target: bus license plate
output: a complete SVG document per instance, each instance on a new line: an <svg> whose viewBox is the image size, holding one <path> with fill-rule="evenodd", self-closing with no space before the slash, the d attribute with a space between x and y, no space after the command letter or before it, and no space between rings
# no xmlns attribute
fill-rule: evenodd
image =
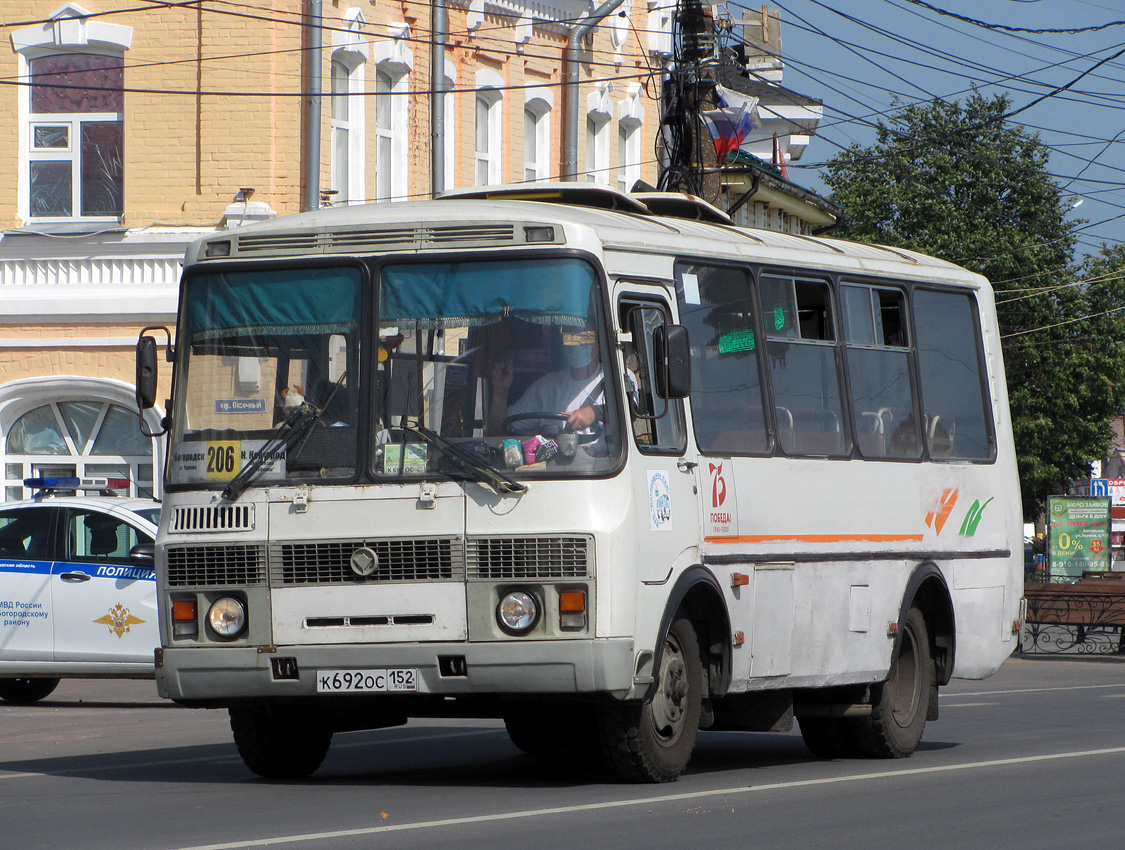
<svg viewBox="0 0 1125 850"><path fill-rule="evenodd" d="M317 672L317 692L396 692L417 690L418 676L416 669L406 668L392 668L388 669L323 670Z"/></svg>

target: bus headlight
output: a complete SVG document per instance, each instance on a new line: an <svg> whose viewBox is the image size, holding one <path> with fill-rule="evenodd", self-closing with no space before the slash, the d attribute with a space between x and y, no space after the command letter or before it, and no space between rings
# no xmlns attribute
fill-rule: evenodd
<svg viewBox="0 0 1125 850"><path fill-rule="evenodd" d="M245 605L238 599L231 597L223 597L216 600L210 607L208 614L208 622L212 630L221 638L232 639L238 637L245 628L247 619Z"/></svg>
<svg viewBox="0 0 1125 850"><path fill-rule="evenodd" d="M530 632L538 622L540 615L540 605L533 594L524 590L514 590L506 593L501 599L497 608L497 621L500 627L505 633L513 635L521 635Z"/></svg>

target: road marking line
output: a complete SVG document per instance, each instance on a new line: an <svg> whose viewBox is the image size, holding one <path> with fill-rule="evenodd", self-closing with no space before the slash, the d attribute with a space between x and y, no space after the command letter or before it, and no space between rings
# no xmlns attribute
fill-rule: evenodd
<svg viewBox="0 0 1125 850"><path fill-rule="evenodd" d="M1003 767L1058 760L1125 754L1125 747L1101 749L993 760L963 764L928 767L775 783L726 789L717 789L551 808L472 816L431 821L369 827L183 847L176 850L240 850L244 848L271 847L331 839L496 822L638 806L646 806L721 796L819 786L861 781L891 779L920 775L995 767Z"/></svg>
<svg viewBox="0 0 1125 850"><path fill-rule="evenodd" d="M940 705L941 710L948 709L970 707L977 707L996 706L1000 703L992 702L979 702L957 703L950 703L943 700Z"/></svg>
<svg viewBox="0 0 1125 850"><path fill-rule="evenodd" d="M1120 689L1125 688L1125 682L1117 684L1086 685L1032 688L967 692L943 692L943 698L954 698L964 696L990 696L1010 694L1037 693L1060 692L1080 690L1109 689Z"/></svg>

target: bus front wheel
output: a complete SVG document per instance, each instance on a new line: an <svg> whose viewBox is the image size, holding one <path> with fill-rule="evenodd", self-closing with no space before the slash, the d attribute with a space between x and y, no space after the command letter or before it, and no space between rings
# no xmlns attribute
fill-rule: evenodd
<svg viewBox="0 0 1125 850"><path fill-rule="evenodd" d="M229 708L230 723L237 749L247 767L260 776L271 779L292 779L305 777L313 773L323 761L328 751L333 734L330 728L322 721L308 712L289 707L277 706L240 706Z"/></svg>
<svg viewBox="0 0 1125 850"><path fill-rule="evenodd" d="M672 625L665 640L653 698L645 703L609 706L601 711L599 732L606 763L619 778L635 782L667 782L675 780L687 766L697 737L702 701L703 675L698 639L690 621L678 618Z"/></svg>
<svg viewBox="0 0 1125 850"><path fill-rule="evenodd" d="M920 743L928 714L933 671L927 626L921 610L912 607L907 613L889 678L884 682L873 687L871 693L872 712L869 717L855 720L855 742L861 754L877 758L903 758L911 755Z"/></svg>

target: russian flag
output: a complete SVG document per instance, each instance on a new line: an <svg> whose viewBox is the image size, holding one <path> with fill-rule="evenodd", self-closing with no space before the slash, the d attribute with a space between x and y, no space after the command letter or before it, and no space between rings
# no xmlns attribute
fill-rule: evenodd
<svg viewBox="0 0 1125 850"><path fill-rule="evenodd" d="M715 91L720 108L703 112L700 116L712 139L718 161L722 163L726 161L730 154L738 149L745 138L760 122L758 110L758 99L732 91L716 84Z"/></svg>

